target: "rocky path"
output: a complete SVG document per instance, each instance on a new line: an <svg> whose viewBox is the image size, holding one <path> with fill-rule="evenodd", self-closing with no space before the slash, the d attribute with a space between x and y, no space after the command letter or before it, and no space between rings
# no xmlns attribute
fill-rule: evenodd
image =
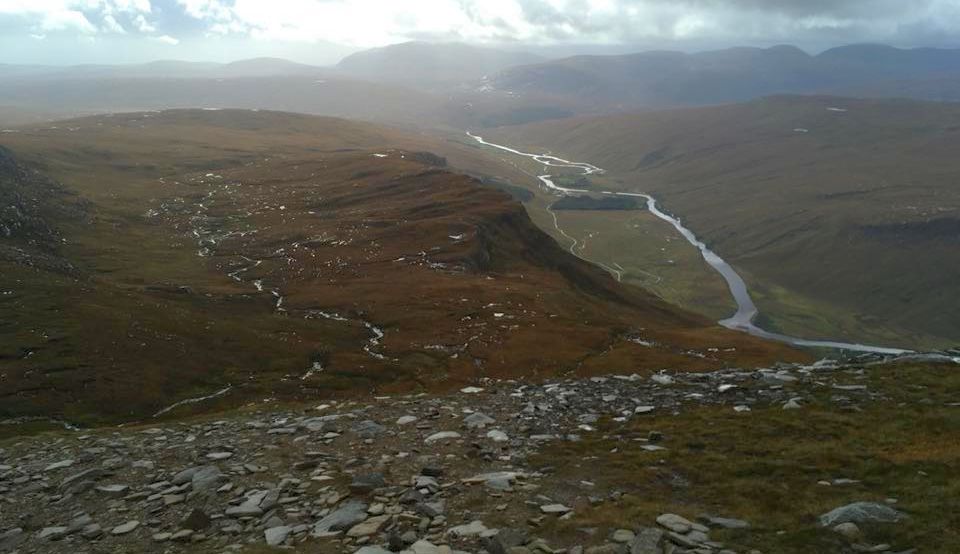
<svg viewBox="0 0 960 554"><path fill-rule="evenodd" d="M538 452L628 425L635 420L706 405L748 414L759 406L801 410L812 390L832 390L845 405L877 401L883 396L859 383L867 369L824 362L808 366L791 365L756 371L729 370L700 374L662 372L648 377L616 375L533 385L509 381L484 381L448 396L381 397L365 402L348 401L295 410L255 408L221 419L28 437L0 444L0 552L228 552L287 545L318 552L406 553L486 552L491 554L576 553L598 554L733 553L710 535L718 528L750 528L733 513L701 518L666 513L652 521L622 521L622 527L581 542L569 542L544 532L555 519L577 520L578 506L617 501L619 491L595 488L586 474L577 482L564 481L553 469L530 461ZM899 519L899 512L884 505L867 504L829 515L824 524L852 534L859 518ZM672 447L670 439L652 431L640 445L652 454Z"/></svg>

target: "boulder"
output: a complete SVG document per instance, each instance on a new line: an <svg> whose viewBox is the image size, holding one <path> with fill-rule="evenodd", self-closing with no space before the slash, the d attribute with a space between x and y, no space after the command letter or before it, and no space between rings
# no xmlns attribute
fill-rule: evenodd
<svg viewBox="0 0 960 554"><path fill-rule="evenodd" d="M904 514L886 505L872 502L856 502L835 509L820 516L820 524L825 527L832 527L842 523L869 523L873 522L890 523L898 522L905 518Z"/></svg>

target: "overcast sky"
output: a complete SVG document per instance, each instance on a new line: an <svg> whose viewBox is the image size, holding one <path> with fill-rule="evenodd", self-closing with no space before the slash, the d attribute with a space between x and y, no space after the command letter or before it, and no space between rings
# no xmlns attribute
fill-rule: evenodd
<svg viewBox="0 0 960 554"><path fill-rule="evenodd" d="M960 0L0 0L0 62L63 64L88 63L125 63L161 59L228 61L259 56L281 56L308 63L331 64L350 51L409 40L464 41L561 54L577 51L624 51L657 48L693 50L740 45L764 46L788 42L814 51L835 45L862 42L883 42L901 46L960 46Z"/></svg>

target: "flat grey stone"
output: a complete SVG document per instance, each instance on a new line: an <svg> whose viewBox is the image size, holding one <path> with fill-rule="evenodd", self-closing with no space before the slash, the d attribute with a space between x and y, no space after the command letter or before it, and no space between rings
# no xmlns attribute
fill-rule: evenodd
<svg viewBox="0 0 960 554"><path fill-rule="evenodd" d="M127 534L135 530L140 525L139 521L133 520L117 526L112 529L111 534L116 536L123 535Z"/></svg>
<svg viewBox="0 0 960 554"><path fill-rule="evenodd" d="M505 442L509 441L509 436L504 432L500 430L490 430L485 436L495 442Z"/></svg>
<svg viewBox="0 0 960 554"><path fill-rule="evenodd" d="M689 531L693 528L693 522L690 521L678 515L669 513L660 515L656 518L656 522L660 525L668 529L677 533L685 533Z"/></svg>
<svg viewBox="0 0 960 554"><path fill-rule="evenodd" d="M902 521L906 516L900 512L886 505L872 502L858 502L839 507L820 516L820 524L825 527L831 527L843 523L856 523L879 522L892 523Z"/></svg>
<svg viewBox="0 0 960 554"><path fill-rule="evenodd" d="M69 488L72 484L84 481L94 481L103 478L108 474L105 470L98 468L91 468L66 478L61 482L60 489L65 490Z"/></svg>
<svg viewBox="0 0 960 554"><path fill-rule="evenodd" d="M738 519L730 518L706 516L698 518L707 525L713 527L728 529L745 529L750 528L750 524L746 521Z"/></svg>
<svg viewBox="0 0 960 554"><path fill-rule="evenodd" d="M111 485L107 485L96 487L96 490L102 493L115 496L125 494L129 487L130 486L118 484L113 484Z"/></svg>
<svg viewBox="0 0 960 554"><path fill-rule="evenodd" d="M492 418L480 412L476 412L471 414L464 419L464 423L469 429L482 428L494 424L496 421Z"/></svg>
<svg viewBox="0 0 960 554"><path fill-rule="evenodd" d="M468 524L456 526L449 529L446 533L459 537L469 537L478 536L489 529L484 525L482 521L474 520Z"/></svg>
<svg viewBox="0 0 960 554"><path fill-rule="evenodd" d="M208 465L196 468L189 480L193 489L198 491L210 489L214 487L226 477L216 465Z"/></svg>
<svg viewBox="0 0 960 554"><path fill-rule="evenodd" d="M642 528L637 531L634 539L629 546L629 554L663 554L664 550L662 544L664 536L664 532L660 529L656 528Z"/></svg>
<svg viewBox="0 0 960 554"><path fill-rule="evenodd" d="M191 482L193 476L204 466L198 466L185 469L179 472L170 480L171 484L176 485L182 485Z"/></svg>
<svg viewBox="0 0 960 554"><path fill-rule="evenodd" d="M347 536L355 538L371 536L376 533L389 521L391 516L387 515L382 515L380 516L372 517L351 527L347 532Z"/></svg>
<svg viewBox="0 0 960 554"><path fill-rule="evenodd" d="M565 505L559 504L540 505L541 512L545 514L565 514L573 510Z"/></svg>
<svg viewBox="0 0 960 554"><path fill-rule="evenodd" d="M316 523L313 530L313 535L322 535L329 532L344 531L363 521L367 518L367 504L357 500L348 500L340 505L338 508Z"/></svg>
<svg viewBox="0 0 960 554"><path fill-rule="evenodd" d="M264 531L264 535L266 543L271 546L277 546L283 544L294 528L287 526L278 526L276 527L272 527Z"/></svg>
<svg viewBox="0 0 960 554"><path fill-rule="evenodd" d="M366 494L386 486L386 481L384 475L380 473L368 473L355 476L348 488L355 493Z"/></svg>
<svg viewBox="0 0 960 554"><path fill-rule="evenodd" d="M457 439L461 437L460 433L455 432L451 431L443 431L432 434L424 440L428 444L444 440L453 439Z"/></svg>
<svg viewBox="0 0 960 554"><path fill-rule="evenodd" d="M54 527L48 527L44 528L38 533L37 538L43 540L56 540L65 536L69 527L63 526L56 526Z"/></svg>
<svg viewBox="0 0 960 554"><path fill-rule="evenodd" d="M88 539L95 539L103 535L104 531L100 525L95 523L91 523L83 527L80 533L81 537Z"/></svg>
<svg viewBox="0 0 960 554"><path fill-rule="evenodd" d="M58 462L52 463L46 466L43 471L45 472L52 471L65 468L70 467L74 464L74 459L67 459Z"/></svg>
<svg viewBox="0 0 960 554"><path fill-rule="evenodd" d="M418 540L412 544L409 550L414 554L445 554L448 550L437 546L425 540Z"/></svg>
<svg viewBox="0 0 960 554"><path fill-rule="evenodd" d="M356 434L362 438L374 438L387 430L385 427L371 420L365 420L354 425L352 429Z"/></svg>
<svg viewBox="0 0 960 554"><path fill-rule="evenodd" d="M205 458L216 461L229 459L233 456L233 452L213 452L207 454Z"/></svg>
<svg viewBox="0 0 960 554"><path fill-rule="evenodd" d="M859 527L855 523L849 522L841 523L833 527L833 530L839 534L851 540L857 539L861 534Z"/></svg>
<svg viewBox="0 0 960 554"><path fill-rule="evenodd" d="M259 506L248 504L243 504L239 506L234 506L226 509L225 514L230 517L245 517L262 515L263 511Z"/></svg>
<svg viewBox="0 0 960 554"><path fill-rule="evenodd" d="M364 546L355 552L355 554L393 554L393 553L379 546Z"/></svg>

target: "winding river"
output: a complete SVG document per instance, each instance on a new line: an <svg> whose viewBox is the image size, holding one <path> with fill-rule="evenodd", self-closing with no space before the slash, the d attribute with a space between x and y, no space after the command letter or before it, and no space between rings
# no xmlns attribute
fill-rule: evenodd
<svg viewBox="0 0 960 554"><path fill-rule="evenodd" d="M730 329L741 331L763 338L787 343L802 347L836 349L857 352L873 353L887 355L902 355L913 354L912 350L836 341L810 340L766 331L755 324L759 311L752 298L745 282L732 266L715 253L677 218L659 209L656 200L649 194L567 188L555 185L550 174L537 176L539 180L550 190L563 194L600 192L607 195L637 197L645 199L647 207L651 214L669 223L692 245L698 249L706 262L723 277L737 305L737 310L731 317L721 320L719 324ZM588 163L574 162L551 155L526 153L506 146L489 142L478 136L468 132L467 135L480 144L501 150L515 155L529 158L548 167L568 168L582 171L586 175L602 173L603 169Z"/></svg>

